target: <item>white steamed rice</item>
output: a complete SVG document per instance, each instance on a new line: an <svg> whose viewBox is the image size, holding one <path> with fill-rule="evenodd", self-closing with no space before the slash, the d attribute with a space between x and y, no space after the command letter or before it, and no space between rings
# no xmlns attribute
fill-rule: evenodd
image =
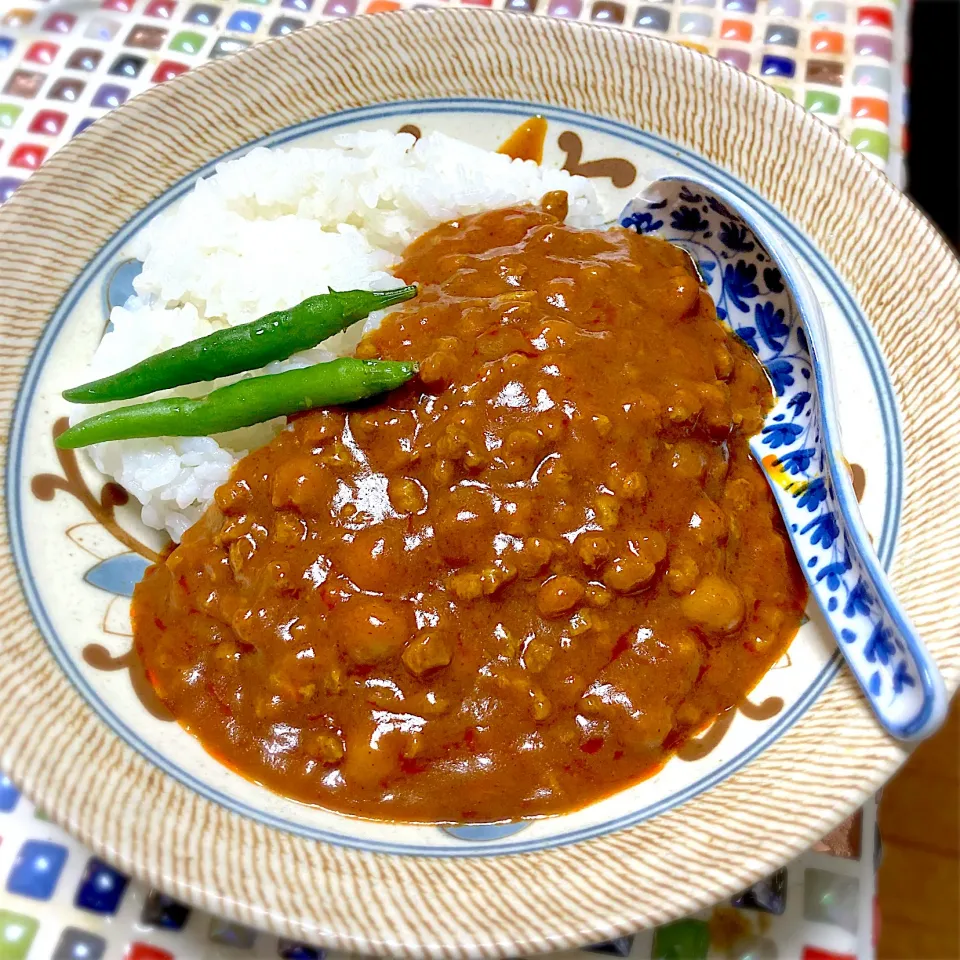
<svg viewBox="0 0 960 960"><path fill-rule="evenodd" d="M605 217L593 185L584 178L487 151L435 132L415 142L411 135L377 131L339 135L334 148L254 149L243 157L222 164L174 208L154 219L135 239L127 254L144 262L142 272L134 282L136 296L111 312L112 328L99 345L84 379L104 377L154 354L229 325L242 324L331 288L383 290L399 284L389 271L409 241L439 223L458 216L522 202L535 202L550 190L566 189L570 200L568 224L596 227ZM236 462L249 450L268 441L286 422L282 419L211 438L162 438L104 443L88 449L95 465L140 500L144 524L168 532L176 541L199 517ZM265 369L273 372L352 354L363 330L359 324L319 346ZM73 421L119 404L73 408ZM208 384L169 392L199 396L212 388ZM364 330L380 321L373 315Z"/></svg>

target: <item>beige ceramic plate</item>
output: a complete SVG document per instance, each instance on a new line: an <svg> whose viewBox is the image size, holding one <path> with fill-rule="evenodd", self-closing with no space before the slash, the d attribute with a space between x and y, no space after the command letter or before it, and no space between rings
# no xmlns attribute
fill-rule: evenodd
<svg viewBox="0 0 960 960"><path fill-rule="evenodd" d="M951 479L958 474L960 268L939 238L887 180L818 121L755 80L689 50L633 34L536 18L454 10L357 18L297 33L158 87L100 121L38 172L0 213L2 337L0 412L6 444L6 506L0 546L0 587L5 617L0 662L0 738L3 767L46 812L118 865L192 904L297 938L364 952L415 955L513 955L596 941L679 916L735 892L811 845L885 780L903 759L903 749L882 735L815 617L736 715L729 715L646 783L565 818L479 830L395 827L336 816L279 798L221 768L181 729L155 715L145 685L129 672L128 592L157 544L84 459L56 458L49 434L65 411L58 391L77 380L103 329L103 288L122 284L125 244L155 210L176 199L211 162L254 141L324 143L344 127L440 129L493 148L522 118L539 111L549 120L547 162L593 176L617 205L658 173L693 172L708 176L762 210L783 234L808 271L825 310L839 383L844 452L866 478L861 511L910 614L926 639L953 690L959 674L960 526Z"/></svg>

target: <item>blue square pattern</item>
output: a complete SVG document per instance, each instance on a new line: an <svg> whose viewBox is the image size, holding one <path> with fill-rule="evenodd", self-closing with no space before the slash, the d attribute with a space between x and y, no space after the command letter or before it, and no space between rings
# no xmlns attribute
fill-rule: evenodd
<svg viewBox="0 0 960 960"><path fill-rule="evenodd" d="M763 879L732 899L732 905L736 907L761 911L778 915L782 915L786 909L787 886L787 870L783 868L770 876Z"/></svg>
<svg viewBox="0 0 960 960"><path fill-rule="evenodd" d="M242 10L238 10L231 15L226 25L226 29L232 31L250 34L255 33L262 19L261 15L252 11Z"/></svg>
<svg viewBox="0 0 960 960"><path fill-rule="evenodd" d="M18 790L15 788L7 776L0 776L0 812L9 812L13 810L16 805L20 795Z"/></svg>
<svg viewBox="0 0 960 960"><path fill-rule="evenodd" d="M21 846L7 880L6 891L39 900L47 900L52 897L68 854L67 849L61 845L44 841L28 840Z"/></svg>
<svg viewBox="0 0 960 960"><path fill-rule="evenodd" d="M682 12L678 18L678 29L680 33L686 36L692 35L695 36L708 37L712 34L713 20L709 15L697 12Z"/></svg>
<svg viewBox="0 0 960 960"><path fill-rule="evenodd" d="M284 16L280 16L275 19L271 25L269 32L271 36L284 36L303 26L304 22L302 19Z"/></svg>
<svg viewBox="0 0 960 960"><path fill-rule="evenodd" d="M2 177L0 180L0 204L6 202L15 191L23 182L21 179L9 177Z"/></svg>
<svg viewBox="0 0 960 960"><path fill-rule="evenodd" d="M820 23L827 22L844 23L846 15L846 8L844 3L833 0L822 0L824 1L815 3L811 9L811 16L814 22Z"/></svg>
<svg viewBox="0 0 960 960"><path fill-rule="evenodd" d="M145 924L172 930L180 930L185 925L190 914L190 908L176 900L165 895L156 890L151 890L144 904L141 914L141 921Z"/></svg>
<svg viewBox="0 0 960 960"><path fill-rule="evenodd" d="M205 26L211 26L215 24L219 17L221 12L220 8L214 5L205 3L197 3L192 6L184 18L184 22L197 24Z"/></svg>
<svg viewBox="0 0 960 960"><path fill-rule="evenodd" d="M91 105L95 107L114 109L125 101L129 95L129 91L126 87L115 84L102 84L98 89L92 98Z"/></svg>
<svg viewBox="0 0 960 960"><path fill-rule="evenodd" d="M853 83L855 87L866 86L871 86L890 94L892 82L889 68L870 65L859 65L854 68L853 75Z"/></svg>
<svg viewBox="0 0 960 960"><path fill-rule="evenodd" d="M257 934L255 930L217 918L212 918L209 928L208 937L213 942L240 949L250 949L254 944Z"/></svg>
<svg viewBox="0 0 960 960"><path fill-rule="evenodd" d="M15 45L15 41L12 37L0 36L0 60L5 59L10 55Z"/></svg>
<svg viewBox="0 0 960 960"><path fill-rule="evenodd" d="M642 6L637 9L634 24L638 28L665 32L669 29L670 15L669 10L653 6Z"/></svg>
<svg viewBox="0 0 960 960"><path fill-rule="evenodd" d="M278 945L278 954L281 960L324 960L325 956L325 950L313 947L291 940L280 938Z"/></svg>
<svg viewBox="0 0 960 960"><path fill-rule="evenodd" d="M97 858L92 857L88 862L75 897L75 905L80 908L103 914L116 914L127 887L129 878L115 870Z"/></svg>
<svg viewBox="0 0 960 960"><path fill-rule="evenodd" d="M764 38L764 43L770 45L778 45L792 47L798 47L800 35L797 28L791 26L780 24L769 24L766 30Z"/></svg>
<svg viewBox="0 0 960 960"><path fill-rule="evenodd" d="M799 0L771 0L768 9L768 16L784 17L796 19L801 16L801 5Z"/></svg>
<svg viewBox="0 0 960 960"><path fill-rule="evenodd" d="M216 41L211 49L209 56L211 59L215 59L232 54L244 49L250 45L250 41L239 39L233 37L221 36Z"/></svg>
<svg viewBox="0 0 960 960"><path fill-rule="evenodd" d="M127 54L122 54L115 59L108 72L112 75L125 77L129 79L135 79L140 73L146 63L145 58Z"/></svg>
<svg viewBox="0 0 960 960"><path fill-rule="evenodd" d="M633 945L634 937L630 934L629 936L619 937L612 940L586 947L583 949L587 952L608 956L624 958L629 957Z"/></svg>
<svg viewBox="0 0 960 960"><path fill-rule="evenodd" d="M761 65L761 74L765 77L773 77L794 78L796 70L796 62L790 58L771 55L766 55L762 58Z"/></svg>
<svg viewBox="0 0 960 960"><path fill-rule="evenodd" d="M120 28L120 24L112 20L100 17L94 17L90 21L85 32L84 36L89 39L105 42L111 41Z"/></svg>
<svg viewBox="0 0 960 960"><path fill-rule="evenodd" d="M54 951L51 960L102 960L107 947L106 940L102 937L74 927L67 927L63 931Z"/></svg>
<svg viewBox="0 0 960 960"><path fill-rule="evenodd" d="M806 920L839 926L855 935L858 929L859 915L859 880L855 877L849 877L814 868L807 868L804 873L804 902L803 915Z"/></svg>

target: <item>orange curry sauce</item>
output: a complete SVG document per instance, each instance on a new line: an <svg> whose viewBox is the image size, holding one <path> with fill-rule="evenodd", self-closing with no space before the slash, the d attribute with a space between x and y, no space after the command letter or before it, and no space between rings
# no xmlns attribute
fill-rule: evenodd
<svg viewBox="0 0 960 960"><path fill-rule="evenodd" d="M745 443L771 404L771 387L753 354L721 326L684 253L664 242L623 230L579 230L565 227L566 195L548 194L541 207L496 210L441 225L411 244L395 274L422 291L360 344L359 356L420 360L420 378L374 404L309 413L238 465L212 506L165 562L151 568L134 595L135 646L160 697L185 727L237 770L283 794L344 812L403 821L480 821L568 812L650 775L684 739L741 700L784 649L797 629L807 595L769 490Z"/></svg>

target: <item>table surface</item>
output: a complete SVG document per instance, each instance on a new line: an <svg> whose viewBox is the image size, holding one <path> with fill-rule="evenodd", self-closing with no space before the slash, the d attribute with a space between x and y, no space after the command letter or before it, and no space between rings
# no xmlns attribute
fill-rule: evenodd
<svg viewBox="0 0 960 960"><path fill-rule="evenodd" d="M901 185L905 111L908 0L599 0L391 0L101 0L6 0L10 4L0 23L0 203L56 149L103 114L149 86L171 78L204 61L238 52L257 40L285 34L312 22L409 6L480 6L613 25L671 39L715 56L764 79L832 126Z"/></svg>
<svg viewBox="0 0 960 960"><path fill-rule="evenodd" d="M480 6L615 25L672 39L715 56L764 79L820 117L902 185L907 8L889 0L476 0L436 0L435 4L396 0L107 0L98 3L45 0L9 0L0 7L0 204L50 155L102 115L153 84L165 81L208 59L229 55L269 36L279 36L313 22L410 6ZM5 778L0 780L0 960L208 960L321 957L323 952L240 927L187 908L114 871L44 817ZM872 957L874 951L875 867L880 853L874 801L804 856L732 901L682 921L567 956L611 956L695 960L706 957L829 960Z"/></svg>
<svg viewBox="0 0 960 960"><path fill-rule="evenodd" d="M877 953L880 960L902 960L908 958L939 960L960 956L960 752L960 698L955 698L948 720L936 735L918 747L884 791L878 819L884 838L884 857L878 879L878 903L882 917Z"/></svg>
<svg viewBox="0 0 960 960"><path fill-rule="evenodd" d="M0 777L0 938L0 960L304 960L320 960L324 952L257 932L191 909L113 870L61 830L16 791L9 781ZM880 853L873 800L809 852L734 899L673 924L577 952L557 955L557 960L587 960L603 956L658 960L867 960L875 954L875 872ZM338 960L345 955L328 951L324 960Z"/></svg>

